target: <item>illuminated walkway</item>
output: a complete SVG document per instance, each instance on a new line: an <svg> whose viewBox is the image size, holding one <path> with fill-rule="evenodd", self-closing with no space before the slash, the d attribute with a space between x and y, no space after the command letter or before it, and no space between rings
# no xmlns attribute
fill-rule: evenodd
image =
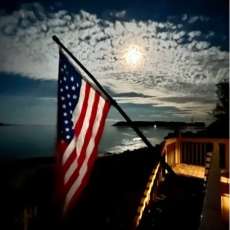
<svg viewBox="0 0 230 230"><path fill-rule="evenodd" d="M203 179L204 178L205 168L201 166L193 165L192 165L181 163L182 164L177 164L173 166L173 170L176 174L186 176L199 178Z"/></svg>
<svg viewBox="0 0 230 230"><path fill-rule="evenodd" d="M221 218L226 227L229 223L230 198L229 187L230 183L229 172L229 138L214 138L188 137L180 136L178 137L170 138L166 139L162 151L162 156L165 156L165 160L172 168L177 175L183 176L189 178L193 178L204 179L205 185L209 176L210 170L211 160L213 156L209 159L208 153L215 153L218 159L212 162L219 162L219 164L215 165L215 170L213 170L214 179L210 180L209 190L206 190L206 196L212 196L209 194L214 194L213 188L219 188L220 192L220 197L212 195L214 198L210 198L209 201L214 203L215 198L217 204L221 203ZM221 172L220 173L220 185L218 182L218 178L216 181L217 171ZM206 210L211 204L206 204ZM211 221L213 218L207 218ZM218 183L215 185L212 183ZM205 163L206 165L206 171L205 168Z"/></svg>
<svg viewBox="0 0 230 230"><path fill-rule="evenodd" d="M192 165L181 163L182 164L177 164L172 167L174 172L179 175L204 179L205 168L201 166L193 165ZM227 184L229 187L230 181L230 179L228 173L224 173L226 174L222 174L220 180L222 184Z"/></svg>

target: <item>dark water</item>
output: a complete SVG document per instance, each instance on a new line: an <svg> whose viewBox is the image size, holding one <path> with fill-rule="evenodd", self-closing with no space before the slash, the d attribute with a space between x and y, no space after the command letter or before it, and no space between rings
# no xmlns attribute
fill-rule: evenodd
<svg viewBox="0 0 230 230"><path fill-rule="evenodd" d="M56 126L38 125L19 125L17 126L4 126L0 127L0 158L10 158L8 159L37 157L50 156L54 155L55 151L56 130ZM103 137L100 143L99 150L99 154L102 154L106 152L117 153L122 152L126 150L131 150L139 148L145 146L141 140L130 128L121 128L113 127L111 122L107 122L104 132ZM151 128L143 129L143 131L153 145L160 143L170 130L165 129Z"/></svg>

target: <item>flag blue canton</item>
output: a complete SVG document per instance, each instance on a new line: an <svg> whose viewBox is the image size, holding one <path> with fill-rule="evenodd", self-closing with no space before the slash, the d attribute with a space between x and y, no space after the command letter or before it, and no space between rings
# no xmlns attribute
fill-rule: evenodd
<svg viewBox="0 0 230 230"><path fill-rule="evenodd" d="M69 143L73 137L74 135L73 125L72 118L74 110L78 102L80 93L81 83L81 76L79 72L75 69L62 52L60 52L59 71L58 94L58 129L59 138L67 143Z"/></svg>

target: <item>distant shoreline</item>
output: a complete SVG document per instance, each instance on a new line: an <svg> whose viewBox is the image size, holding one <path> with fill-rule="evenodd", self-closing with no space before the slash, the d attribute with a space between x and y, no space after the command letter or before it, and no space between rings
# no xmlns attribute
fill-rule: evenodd
<svg viewBox="0 0 230 230"><path fill-rule="evenodd" d="M0 121L0 127L4 127L15 126L55 126L55 124L20 124L6 123L1 123Z"/></svg>
<svg viewBox="0 0 230 230"><path fill-rule="evenodd" d="M13 124L0 123L0 127L5 126L12 126Z"/></svg>
<svg viewBox="0 0 230 230"><path fill-rule="evenodd" d="M132 124L136 127L151 127L158 128L156 127L167 128L172 128L176 129L181 128L187 128L191 127L196 128L205 128L205 123L203 122L180 122L168 121L170 122L164 121L133 121ZM121 121L114 123L113 126L118 127L130 127L130 125L128 122L122 121Z"/></svg>

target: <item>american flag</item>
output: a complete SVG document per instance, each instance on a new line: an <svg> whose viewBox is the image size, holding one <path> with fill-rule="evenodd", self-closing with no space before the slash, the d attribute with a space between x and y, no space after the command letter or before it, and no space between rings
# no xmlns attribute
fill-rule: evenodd
<svg viewBox="0 0 230 230"><path fill-rule="evenodd" d="M58 91L58 155L61 172L61 178L60 178L62 194L64 201L64 212L65 212L72 208L75 204L86 184L97 154L97 148L103 131L106 118L109 111L110 104L106 98L87 81L83 78L78 70L71 63L66 55L60 50L59 68Z"/></svg>

